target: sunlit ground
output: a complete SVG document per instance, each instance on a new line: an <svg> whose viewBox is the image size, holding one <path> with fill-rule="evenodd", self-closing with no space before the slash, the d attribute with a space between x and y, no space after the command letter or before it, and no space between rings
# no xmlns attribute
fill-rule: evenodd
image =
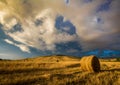
<svg viewBox="0 0 120 85"><path fill-rule="evenodd" d="M30 59L18 60L11 61L7 60L1 60L0 63L0 85L120 85L120 61L119 61L116 59L100 59L101 67L101 72L97 73L93 73L85 71L82 71L80 67L80 58L76 58L64 56L50 56L46 57L39 57Z"/></svg>

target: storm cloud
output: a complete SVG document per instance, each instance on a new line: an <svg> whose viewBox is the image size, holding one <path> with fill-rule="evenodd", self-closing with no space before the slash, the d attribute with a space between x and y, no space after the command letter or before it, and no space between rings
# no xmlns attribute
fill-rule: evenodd
<svg viewBox="0 0 120 85"><path fill-rule="evenodd" d="M66 0L0 0L0 23L4 26L3 29L6 35L10 37L14 40L12 44L18 47L23 51L28 52L30 52L29 47L35 48L39 50L52 50L52 51L56 50L56 44L60 43L64 43L72 41L78 41L84 52L85 50L100 49L115 49L120 50L120 27L120 17L119 5L120 1L118 0L70 0L64 1ZM67 32L58 30L55 26L56 20L55 22L56 19L59 15L64 17L64 21L62 22L69 21L75 26L76 32L76 33L71 35ZM111 2L106 5L108 5L107 10L100 10L103 9L99 7L101 7L109 1ZM19 30L15 31L14 27L17 23L21 26ZM19 42L20 44L21 45L26 47L27 51L24 50L20 48L20 46L15 42ZM70 28L64 28L66 30ZM12 31L10 30L14 30L14 32Z"/></svg>

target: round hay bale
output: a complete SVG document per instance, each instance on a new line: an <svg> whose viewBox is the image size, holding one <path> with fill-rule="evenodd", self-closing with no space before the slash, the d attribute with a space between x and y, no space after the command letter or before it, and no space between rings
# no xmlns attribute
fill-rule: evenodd
<svg viewBox="0 0 120 85"><path fill-rule="evenodd" d="M95 56L86 56L88 57L83 57L80 62L81 66L81 69L84 71L97 72L101 71L100 70L100 63L97 57Z"/></svg>

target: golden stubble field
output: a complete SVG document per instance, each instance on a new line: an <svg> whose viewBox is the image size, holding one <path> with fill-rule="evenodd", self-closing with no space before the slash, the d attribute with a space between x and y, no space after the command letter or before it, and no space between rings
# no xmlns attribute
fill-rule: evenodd
<svg viewBox="0 0 120 85"><path fill-rule="evenodd" d="M99 59L101 67L101 71L98 73L90 72L86 71L82 71L80 67L80 58L77 58L65 56L45 56L47 57L42 57L32 58L20 60L0 60L0 85L120 85L120 62L115 59Z"/></svg>

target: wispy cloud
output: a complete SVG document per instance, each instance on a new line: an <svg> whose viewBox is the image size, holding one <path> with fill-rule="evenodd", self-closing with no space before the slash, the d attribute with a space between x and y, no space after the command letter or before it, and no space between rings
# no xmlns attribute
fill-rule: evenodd
<svg viewBox="0 0 120 85"><path fill-rule="evenodd" d="M9 44L19 47L23 52L27 52L30 53L30 51L29 47L28 47L25 45L21 44L17 44L12 41L11 41L7 39L3 40Z"/></svg>

